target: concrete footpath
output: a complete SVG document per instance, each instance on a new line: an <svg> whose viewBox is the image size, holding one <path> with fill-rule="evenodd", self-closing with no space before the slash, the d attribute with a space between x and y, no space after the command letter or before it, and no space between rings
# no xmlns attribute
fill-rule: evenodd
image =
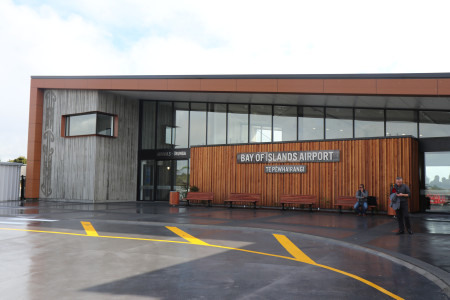
<svg viewBox="0 0 450 300"><path fill-rule="evenodd" d="M3 299L252 299L376 299L450 299L450 214L416 214L411 216L413 234L395 235L397 224L393 216L379 215L360 217L350 213L344 213L301 210L290 210L189 206L170 207L167 202L139 202L100 204L66 203L43 201L0 202L0 253L3 263L0 282Z"/></svg>

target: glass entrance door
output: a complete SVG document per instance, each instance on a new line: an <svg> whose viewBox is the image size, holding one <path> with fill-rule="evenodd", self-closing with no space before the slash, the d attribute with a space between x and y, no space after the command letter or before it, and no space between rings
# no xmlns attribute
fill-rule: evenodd
<svg viewBox="0 0 450 300"><path fill-rule="evenodd" d="M433 212L445 212L450 213L450 151L443 152L424 152L425 176L425 189L423 192L430 200L430 207L428 211Z"/></svg>
<svg viewBox="0 0 450 300"><path fill-rule="evenodd" d="M144 201L169 201L170 191L176 191L180 192L180 196L184 196L189 186L189 160L142 160L140 167L140 191L139 200Z"/></svg>
<svg viewBox="0 0 450 300"><path fill-rule="evenodd" d="M141 161L141 183L140 196L140 200L147 201L155 201L154 194L154 184L155 186L154 175L154 160L145 160Z"/></svg>
<svg viewBox="0 0 450 300"><path fill-rule="evenodd" d="M163 160L161 161L156 161L156 191L155 200L160 201L169 201L170 192L172 189L172 176L173 172L172 167L172 160Z"/></svg>

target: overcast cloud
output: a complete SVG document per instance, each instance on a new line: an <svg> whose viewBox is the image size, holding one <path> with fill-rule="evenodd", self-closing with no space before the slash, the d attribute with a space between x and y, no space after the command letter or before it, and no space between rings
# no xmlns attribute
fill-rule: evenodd
<svg viewBox="0 0 450 300"><path fill-rule="evenodd" d="M53 0L0 0L0 87L2 92L0 111L0 160L5 161L26 154L27 140L30 75L144 75L215 74L273 74L450 72L450 45L448 16L450 1L282 1L210 1L90 0L67 1Z"/></svg>

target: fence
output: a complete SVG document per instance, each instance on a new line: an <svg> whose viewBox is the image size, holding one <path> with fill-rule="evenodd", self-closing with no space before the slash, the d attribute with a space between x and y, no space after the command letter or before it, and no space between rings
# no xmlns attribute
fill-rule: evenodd
<svg viewBox="0 0 450 300"><path fill-rule="evenodd" d="M21 168L24 164L16 163L8 163L0 162L0 201L13 200L20 200L20 182Z"/></svg>

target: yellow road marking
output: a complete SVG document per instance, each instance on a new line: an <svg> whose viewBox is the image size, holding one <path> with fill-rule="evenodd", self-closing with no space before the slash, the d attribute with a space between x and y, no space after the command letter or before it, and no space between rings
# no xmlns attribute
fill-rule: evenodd
<svg viewBox="0 0 450 300"><path fill-rule="evenodd" d="M0 228L0 230L18 231L30 232L41 233L45 233L60 234L69 235L82 236L86 236L86 234L71 233L61 232L50 231L34 230L26 229L8 228Z"/></svg>
<svg viewBox="0 0 450 300"><path fill-rule="evenodd" d="M81 223L85 230L87 235L90 236L99 236L98 234L90 222L81 222Z"/></svg>
<svg viewBox="0 0 450 300"><path fill-rule="evenodd" d="M377 285L371 282L356 275L337 269L324 265L319 264L315 264L316 266L333 271L344 275L355 279L372 287L389 296L397 300L404 300L404 298L402 298L396 295Z"/></svg>
<svg viewBox="0 0 450 300"><path fill-rule="evenodd" d="M218 245L208 244L196 238L189 235L183 231L175 227L170 228L175 228L189 236L195 240L202 243L196 243L179 241L163 240L154 239L138 238L127 237L113 236L98 236L96 237L103 238L133 240L146 241L159 242L172 243L192 245L201 245L211 247L224 249L244 252L273 257L295 261L313 265L317 267L323 268L343 275L352 278L372 287L385 294L397 300L404 300L404 299L371 282L353 274L337 269L328 266L315 263L316 262L311 263L305 262L293 257L279 255L261 252ZM0 230L23 231L28 232L43 233L58 234L78 236L87 237L87 234L82 234L59 232L51 231L33 230L27 229L5 228L0 228Z"/></svg>
<svg viewBox="0 0 450 300"><path fill-rule="evenodd" d="M199 239L194 237L180 229L176 227L174 227L166 226L166 228L170 230L176 234L190 242L190 243L198 245L202 245L209 246L209 244Z"/></svg>
<svg viewBox="0 0 450 300"><path fill-rule="evenodd" d="M316 264L314 261L303 252L294 244L284 235L277 234L273 234L280 244L295 258L300 261L310 264Z"/></svg>

